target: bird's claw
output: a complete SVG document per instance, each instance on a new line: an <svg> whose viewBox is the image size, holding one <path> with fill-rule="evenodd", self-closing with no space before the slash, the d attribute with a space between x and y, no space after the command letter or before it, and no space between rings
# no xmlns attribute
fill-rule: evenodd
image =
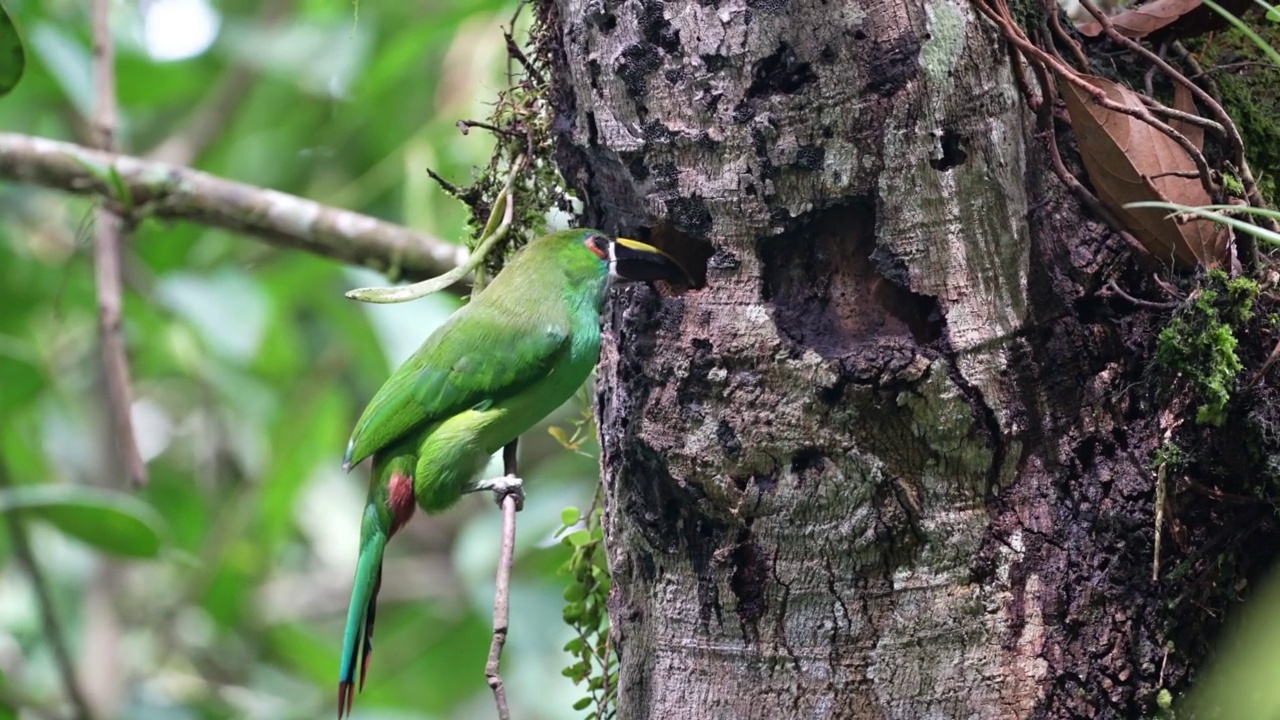
<svg viewBox="0 0 1280 720"><path fill-rule="evenodd" d="M501 476L495 478L479 481L468 488L467 492L493 491L495 503L501 508L506 497L510 496L514 497L516 504L516 511L523 510L524 501L523 482L520 477L512 476Z"/></svg>

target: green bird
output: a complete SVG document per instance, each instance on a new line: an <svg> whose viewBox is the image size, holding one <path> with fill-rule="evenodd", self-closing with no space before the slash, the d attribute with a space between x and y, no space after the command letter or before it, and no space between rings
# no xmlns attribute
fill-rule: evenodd
<svg viewBox="0 0 1280 720"><path fill-rule="evenodd" d="M600 309L611 281L666 280L688 282L688 275L675 260L651 245L584 228L555 232L529 243L471 302L452 315L381 387L357 421L342 463L346 471L372 456L372 475L362 519L358 561L344 635L338 698L338 718L350 713L358 665L362 690L369 661L384 550L389 539L413 516L415 504L428 514L439 513L457 502L464 493L491 489L498 500L521 489L518 477L476 482L491 456L568 400L596 366L600 349Z"/></svg>

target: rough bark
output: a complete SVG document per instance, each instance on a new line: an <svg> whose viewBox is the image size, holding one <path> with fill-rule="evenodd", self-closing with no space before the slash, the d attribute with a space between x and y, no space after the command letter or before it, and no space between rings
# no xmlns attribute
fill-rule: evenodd
<svg viewBox="0 0 1280 720"><path fill-rule="evenodd" d="M1093 297L1098 270L1127 262L1114 236L1085 219L1052 176L996 35L960 0L842 3L813 0L644 1L554 0L541 9L559 43L560 165L587 201L589 220L609 230L642 235L662 221L713 247L706 288L671 298L633 287L612 298L598 386L610 556L614 579L611 613L621 657L619 718L756 718L1135 717L1152 711L1154 690L1183 680L1183 662L1164 651L1166 616L1151 577L1154 478L1148 463L1160 433L1127 389L1142 377L1145 348L1125 345L1145 316L1115 317Z"/></svg>

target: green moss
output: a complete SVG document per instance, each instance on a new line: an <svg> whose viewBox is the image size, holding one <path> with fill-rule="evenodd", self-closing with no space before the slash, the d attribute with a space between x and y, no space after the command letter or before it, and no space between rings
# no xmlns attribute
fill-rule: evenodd
<svg viewBox="0 0 1280 720"><path fill-rule="evenodd" d="M1269 205L1275 206L1277 199L1275 177L1280 174L1280 114L1275 111L1280 105L1280 68L1273 67L1261 50L1237 30L1233 29L1191 42L1192 49L1199 57L1202 66L1211 71L1221 93L1224 108L1236 124L1244 142L1248 159L1260 193ZM1258 23L1250 15L1249 24L1270 44L1280 48L1280 25L1273 23Z"/></svg>
<svg viewBox="0 0 1280 720"><path fill-rule="evenodd" d="M1157 692L1155 700L1157 709L1155 717L1165 720L1171 720L1176 717L1173 706L1174 702L1173 696L1169 689L1163 687Z"/></svg>
<svg viewBox="0 0 1280 720"><path fill-rule="evenodd" d="M1156 450L1152 458L1152 468L1157 469L1162 466L1166 467L1169 472L1175 471L1189 464L1191 459L1187 452L1170 440L1166 440Z"/></svg>
<svg viewBox="0 0 1280 720"><path fill-rule="evenodd" d="M490 160L470 187L446 189L470 208L468 249L474 250L478 246L494 202L507 180L512 163L522 155L526 163L512 190L515 201L511 225L506 238L488 254L477 275L477 287L497 274L511 255L530 241L546 233L548 215L553 208L569 211L573 205L554 161L555 140L551 129L552 113L549 79L552 75L553 35L535 18L523 51L510 51L509 63L515 70L511 85L499 92L488 119L474 126L493 133L499 139Z"/></svg>
<svg viewBox="0 0 1280 720"><path fill-rule="evenodd" d="M1226 418L1226 410L1239 373L1244 368L1237 354L1237 341L1234 328L1251 319L1259 290L1258 283L1247 278L1232 279L1220 271L1210 271L1204 285L1158 335L1156 364L1188 381L1197 403L1196 421L1200 424L1221 426Z"/></svg>
<svg viewBox="0 0 1280 720"><path fill-rule="evenodd" d="M1225 190L1230 195L1236 197L1244 197L1245 193L1243 184L1241 180L1233 174L1229 173L1223 173L1222 179Z"/></svg>

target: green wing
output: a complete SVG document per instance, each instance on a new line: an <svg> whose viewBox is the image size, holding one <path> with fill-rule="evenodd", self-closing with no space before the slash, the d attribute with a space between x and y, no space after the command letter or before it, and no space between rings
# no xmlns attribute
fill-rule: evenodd
<svg viewBox="0 0 1280 720"><path fill-rule="evenodd" d="M343 465L349 468L413 430L471 408L482 409L511 396L547 376L568 351L570 330L567 320L556 321L503 311L494 307L473 303L451 317L388 379L369 404L354 429Z"/></svg>

